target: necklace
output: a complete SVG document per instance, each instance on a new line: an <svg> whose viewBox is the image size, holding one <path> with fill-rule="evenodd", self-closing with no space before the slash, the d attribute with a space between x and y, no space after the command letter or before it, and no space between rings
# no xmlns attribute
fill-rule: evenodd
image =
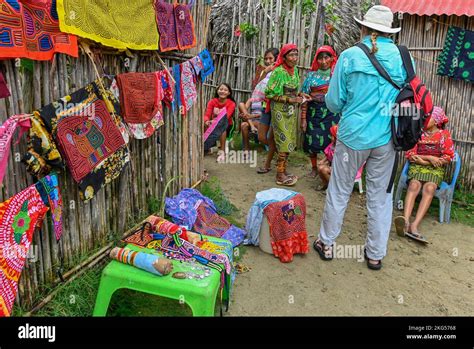
<svg viewBox="0 0 474 349"><path fill-rule="evenodd" d="M184 262L190 265L190 271L182 272L177 272L172 275L174 278L181 279L192 279L201 280L206 278L210 276L212 270L208 267L202 266L196 263L195 259L191 259L190 261L186 262Z"/></svg>

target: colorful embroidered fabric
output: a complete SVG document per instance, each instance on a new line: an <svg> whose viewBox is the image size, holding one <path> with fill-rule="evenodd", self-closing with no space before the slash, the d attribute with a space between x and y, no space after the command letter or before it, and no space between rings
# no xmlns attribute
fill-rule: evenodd
<svg viewBox="0 0 474 349"><path fill-rule="evenodd" d="M207 77L213 73L215 69L213 61L211 56L208 50L204 49L199 55L203 64L203 68L201 72L201 81L204 83Z"/></svg>
<svg viewBox="0 0 474 349"><path fill-rule="evenodd" d="M173 111L178 107L180 114L184 114L181 112L183 111L181 108L182 104L181 95L181 65L174 65L172 68L172 72L175 83L175 92L174 92L176 97L173 102Z"/></svg>
<svg viewBox="0 0 474 349"><path fill-rule="evenodd" d="M117 85L119 89L118 95L121 102L121 110L130 132L135 139L144 139L153 135L155 131L164 124L163 117L162 101L164 98L161 75L158 71L151 73L131 73L121 74L117 76ZM111 87L113 91L114 81Z"/></svg>
<svg viewBox="0 0 474 349"><path fill-rule="evenodd" d="M172 198L166 198L165 203L165 209L167 213L172 219L174 223L188 228L192 228L192 231L205 235L216 236L231 241L234 247L241 243L246 235L245 231L232 225L226 220L217 214L217 210L212 200L206 197L194 189L183 189L178 195Z"/></svg>
<svg viewBox="0 0 474 349"><path fill-rule="evenodd" d="M47 205L52 204L51 208L53 212L53 220L59 216L59 221L54 221L57 239L60 234L61 210L61 199L57 185L57 176L53 175L48 178L29 187L0 204L0 317L5 316L10 316L15 299L18 287L18 283L27 255L32 239L35 228L41 227L44 216L48 209Z"/></svg>
<svg viewBox="0 0 474 349"><path fill-rule="evenodd" d="M196 79L192 65L190 61L186 61L180 65L181 72L180 77L180 88L181 104L183 107L182 113L185 114L189 111L197 99Z"/></svg>
<svg viewBox="0 0 474 349"><path fill-rule="evenodd" d="M60 27L63 32L75 34L81 37L91 39L104 45L119 49L152 50L158 50L159 37L153 5L150 0L125 0L103 1L77 0L57 0L57 6L60 22Z"/></svg>
<svg viewBox="0 0 474 349"><path fill-rule="evenodd" d="M158 110L158 105L161 101L157 101L157 81L156 74L152 73L127 73L116 75L117 82L120 92L120 98L121 114L126 122L130 124L148 123L156 114Z"/></svg>
<svg viewBox="0 0 474 349"><path fill-rule="evenodd" d="M266 216L270 227L270 233L272 249L275 256L279 258L281 262L292 262L294 254L305 254L309 252L307 234L305 223L306 207L304 198L301 194L297 194L289 200L272 203L267 206L264 210Z"/></svg>
<svg viewBox="0 0 474 349"><path fill-rule="evenodd" d="M0 72L0 98L5 98L10 96L10 92L7 85L2 72Z"/></svg>
<svg viewBox="0 0 474 349"><path fill-rule="evenodd" d="M25 155L22 160L25 164L29 173L35 177L40 178L51 172L52 169L59 170L64 169L62 158L51 135L46 128L44 122L41 118L38 113L34 113L31 117L31 127L28 133L27 153Z"/></svg>
<svg viewBox="0 0 474 349"><path fill-rule="evenodd" d="M193 67L196 77L198 77L203 69L204 69L204 66L202 61L200 57L198 56L196 56L190 60L191 63Z"/></svg>
<svg viewBox="0 0 474 349"><path fill-rule="evenodd" d="M443 51L438 58L439 64L437 74L463 80L470 82L474 82L474 31L452 26L448 29Z"/></svg>
<svg viewBox="0 0 474 349"><path fill-rule="evenodd" d="M23 115L15 115L6 120L2 126L0 126L0 185L2 184L10 153L10 147L12 138L15 131L17 127L20 127L19 140L23 133L29 130L31 124L29 119L22 119Z"/></svg>
<svg viewBox="0 0 474 349"><path fill-rule="evenodd" d="M22 57L37 60L51 60L55 53L62 53L78 57L78 53L77 36L62 33L59 28L58 17L56 10L56 0L45 0L41 1L33 0L0 0L0 58L15 58Z"/></svg>
<svg viewBox="0 0 474 349"><path fill-rule="evenodd" d="M128 243L141 247L145 247L154 239L149 235L151 234L145 234L141 231L139 231L122 240L122 242Z"/></svg>
<svg viewBox="0 0 474 349"><path fill-rule="evenodd" d="M60 148L62 156L65 160L73 177L78 184L81 198L88 201L104 186L119 176L125 165L129 160L128 148L119 129L120 121L114 110L119 110L118 102L109 91L101 93L97 82L93 82L85 87L65 97L58 101L44 107L39 111L34 112L35 116L42 119L46 130L53 138Z"/></svg>
<svg viewBox="0 0 474 349"><path fill-rule="evenodd" d="M163 102L169 107L167 108L171 108L174 101L175 88L175 84L171 78L170 74L165 70L157 72L157 73L161 78L162 87L163 91Z"/></svg>
<svg viewBox="0 0 474 349"><path fill-rule="evenodd" d="M160 40L159 44L161 52L164 52L174 50L178 50L178 41L176 29L175 25L174 10L174 5L165 2L161 0L155 0L154 5L156 16L156 20L160 36Z"/></svg>
<svg viewBox="0 0 474 349"><path fill-rule="evenodd" d="M214 118L209 126L206 130L203 136L206 151L210 149L211 147L215 145L215 143L222 132L224 132L227 128L228 124L227 122L223 123L220 121L224 118L227 119L227 109L223 107L217 117ZM209 137L215 132L213 131L217 131L214 133L218 133L208 141ZM222 125L218 127L219 123L223 124ZM212 144L211 145L213 139L214 143Z"/></svg>
<svg viewBox="0 0 474 349"><path fill-rule="evenodd" d="M37 190L40 194L44 203L50 208L53 223L53 227L55 232L56 239L58 242L63 232L62 225L62 199L59 188L58 178L56 174L51 174L53 175L48 175L40 179L35 185Z"/></svg>
<svg viewBox="0 0 474 349"><path fill-rule="evenodd" d="M174 4L174 15L175 19L178 44L180 50L185 50L196 46L196 38L194 26L194 21L191 12L191 8L194 1L189 4Z"/></svg>
<svg viewBox="0 0 474 349"><path fill-rule="evenodd" d="M156 20L158 24L158 29L160 33L160 51L164 52L174 50L185 50L196 46L196 38L194 28L194 22L191 13L191 9L194 1L187 5L185 4L170 4L160 0L155 0L154 4L156 16Z"/></svg>

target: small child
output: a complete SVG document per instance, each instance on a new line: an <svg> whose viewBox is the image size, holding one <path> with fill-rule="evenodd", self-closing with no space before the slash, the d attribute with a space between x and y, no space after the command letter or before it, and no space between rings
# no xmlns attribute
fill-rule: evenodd
<svg viewBox="0 0 474 349"><path fill-rule="evenodd" d="M323 184L318 190L326 190L328 186L331 173L331 165L334 155L337 137L338 125L334 125L330 128L330 132L332 139L331 143L324 149L325 157L318 162L318 172Z"/></svg>

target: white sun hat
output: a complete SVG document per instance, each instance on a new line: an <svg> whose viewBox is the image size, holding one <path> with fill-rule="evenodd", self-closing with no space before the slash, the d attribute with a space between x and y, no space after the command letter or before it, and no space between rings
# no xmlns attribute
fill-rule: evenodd
<svg viewBox="0 0 474 349"><path fill-rule="evenodd" d="M360 20L355 17L354 18L358 23L369 28L374 29L381 32L388 33L395 33L399 32L402 28L392 28L393 18L393 13L388 7L379 5L375 5L369 9L362 20Z"/></svg>

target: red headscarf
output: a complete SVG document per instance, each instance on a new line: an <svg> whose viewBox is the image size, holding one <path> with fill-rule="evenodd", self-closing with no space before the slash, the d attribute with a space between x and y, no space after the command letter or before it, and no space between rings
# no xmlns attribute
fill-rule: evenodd
<svg viewBox="0 0 474 349"><path fill-rule="evenodd" d="M276 62L275 61L274 69L279 66L283 64L284 69L287 70L290 75L294 75L294 67L289 66L285 63L284 58L287 54L293 50L298 50L298 49L297 45L289 43L290 44L285 44L281 49Z"/></svg>
<svg viewBox="0 0 474 349"><path fill-rule="evenodd" d="M312 61L311 71L316 71L319 69L319 65L317 59L319 54L325 52L332 56L333 57L333 61L331 67L331 75L337 62L337 57L336 53L332 47L327 45L323 46L319 47L317 51L316 52L313 62Z"/></svg>
<svg viewBox="0 0 474 349"><path fill-rule="evenodd" d="M441 107L435 106L431 115L431 118L433 118L438 128L444 128L444 125L448 122L448 118L445 113L445 112Z"/></svg>

